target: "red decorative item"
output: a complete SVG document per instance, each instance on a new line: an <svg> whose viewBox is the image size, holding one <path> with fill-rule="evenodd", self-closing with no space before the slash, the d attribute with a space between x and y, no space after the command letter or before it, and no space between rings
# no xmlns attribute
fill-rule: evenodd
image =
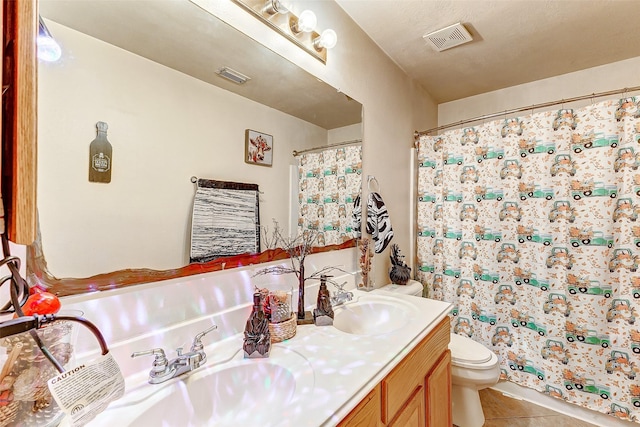
<svg viewBox="0 0 640 427"><path fill-rule="evenodd" d="M46 292L46 288L44 287L40 284L37 284L29 288L29 294L32 295L38 293Z"/></svg>
<svg viewBox="0 0 640 427"><path fill-rule="evenodd" d="M24 315L29 316L36 314L53 314L58 312L61 308L61 304L58 297L51 293L44 291L37 292L37 291L29 296L22 308Z"/></svg>

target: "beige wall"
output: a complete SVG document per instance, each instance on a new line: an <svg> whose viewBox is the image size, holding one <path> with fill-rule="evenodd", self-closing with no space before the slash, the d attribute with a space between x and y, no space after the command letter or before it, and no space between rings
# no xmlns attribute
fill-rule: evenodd
<svg viewBox="0 0 640 427"><path fill-rule="evenodd" d="M358 140L362 138L362 124L356 124L329 130L327 140L329 144L334 144L338 143Z"/></svg>
<svg viewBox="0 0 640 427"><path fill-rule="evenodd" d="M576 72L553 77L478 95L438 105L438 125L443 125L466 119L522 107L612 90L640 85L639 71L640 67L640 57L625 60ZM591 99L577 102L565 104L565 108L575 108L589 104ZM520 116L528 114L528 112L523 112L515 115ZM548 109L556 109L559 107L551 107Z"/></svg>
<svg viewBox="0 0 640 427"><path fill-rule="evenodd" d="M289 224L289 165L295 162L290 152L327 143L328 132L324 129L213 86L52 22L48 25L63 47L63 58L57 63L39 63L39 130L38 205L43 247L50 271L58 277L82 277L127 268L167 269L182 266L188 262L191 209L195 187L190 181L190 177L258 183L261 191L261 222L270 226L274 217L283 227ZM109 123L108 138L113 148L113 167L111 184L88 183L89 144L96 136L95 125L99 120ZM247 128L271 133L274 137L273 168L244 164L244 133Z"/></svg>

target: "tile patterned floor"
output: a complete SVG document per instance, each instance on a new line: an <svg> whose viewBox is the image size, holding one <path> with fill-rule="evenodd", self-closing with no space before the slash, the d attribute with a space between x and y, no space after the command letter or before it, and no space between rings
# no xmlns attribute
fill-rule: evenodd
<svg viewBox="0 0 640 427"><path fill-rule="evenodd" d="M485 422L484 427L594 427L595 425L564 415L526 401L510 398L495 390L490 389L480 390L480 396L485 416Z"/></svg>

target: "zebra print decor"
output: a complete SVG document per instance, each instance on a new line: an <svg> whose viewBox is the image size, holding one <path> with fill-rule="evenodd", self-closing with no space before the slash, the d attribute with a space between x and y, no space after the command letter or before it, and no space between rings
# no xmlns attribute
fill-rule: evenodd
<svg viewBox="0 0 640 427"><path fill-rule="evenodd" d="M257 184L249 184L199 179L197 185L193 208L191 238L190 262L203 263L213 259L246 253L256 253L260 251L259 193Z"/></svg>
<svg viewBox="0 0 640 427"><path fill-rule="evenodd" d="M375 243L375 253L380 253L384 251L394 236L388 212L386 206L379 193L375 192L369 193L367 208L367 232L372 235L372 237Z"/></svg>
<svg viewBox="0 0 640 427"><path fill-rule="evenodd" d="M366 232L371 235L375 245L375 253L380 253L384 251L392 239L394 235L389 216L386 206L379 193L373 192L369 194L367 206L367 215ZM354 223L354 230L359 233L361 232L362 209L360 196L358 195L354 202L352 218Z"/></svg>

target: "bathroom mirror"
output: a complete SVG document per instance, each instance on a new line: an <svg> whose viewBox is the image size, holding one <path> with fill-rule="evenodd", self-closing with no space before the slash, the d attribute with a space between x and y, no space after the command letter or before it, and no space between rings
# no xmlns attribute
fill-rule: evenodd
<svg viewBox="0 0 640 427"><path fill-rule="evenodd" d="M209 266L189 264L191 212L195 187L191 177L258 184L260 191L260 225L272 227L272 218L291 232L297 213L297 167L292 152L361 138L362 105L296 66L187 0L121 1L39 0L40 13L64 52L59 62L38 62L38 207L40 240L28 249L28 274L34 274L61 296L146 282L283 258L282 251L272 250L244 257L224 259ZM89 182L89 145L96 136L96 122L108 123L107 138L113 147L111 183ZM272 166L262 167L245 162L245 132L249 129L272 136ZM225 66L250 78L243 86L222 78L217 72ZM352 240L326 249L353 246Z"/></svg>

